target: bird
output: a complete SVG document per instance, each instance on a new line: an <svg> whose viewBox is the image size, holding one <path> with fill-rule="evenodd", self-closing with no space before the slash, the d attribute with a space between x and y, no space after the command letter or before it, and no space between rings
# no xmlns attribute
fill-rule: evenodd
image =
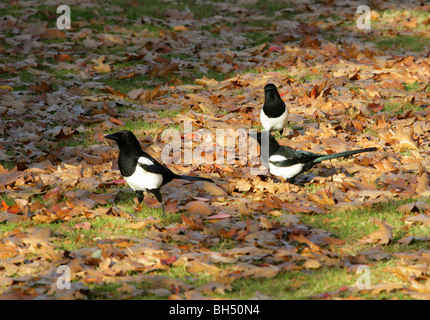
<svg viewBox="0 0 430 320"><path fill-rule="evenodd" d="M280 131L281 136L283 134L283 130L288 120L289 111L284 102L281 98L279 93L276 87L273 83L269 83L264 86L265 99L260 114L260 120L264 130L269 131Z"/></svg>
<svg viewBox="0 0 430 320"><path fill-rule="evenodd" d="M300 174L311 169L315 165L323 161L336 158L347 157L354 154L377 151L377 148L373 147L354 150L325 155L301 150L296 150L287 146L281 146L273 136L268 131L261 131L256 133L256 141L260 144L261 156L262 161L271 174L282 178L286 180L290 183L294 183L296 177ZM266 149L268 144L268 149Z"/></svg>
<svg viewBox="0 0 430 320"><path fill-rule="evenodd" d="M139 206L144 198L144 191L151 192L161 204L163 215L165 212L162 197L160 189L169 182L175 179L180 179L192 181L205 181L215 183L212 179L203 177L180 175L176 174L166 167L158 162L141 148L140 144L135 135L130 130L122 130L105 136L105 138L116 141L119 148L118 164L120 172L124 179L135 193L137 197Z"/></svg>

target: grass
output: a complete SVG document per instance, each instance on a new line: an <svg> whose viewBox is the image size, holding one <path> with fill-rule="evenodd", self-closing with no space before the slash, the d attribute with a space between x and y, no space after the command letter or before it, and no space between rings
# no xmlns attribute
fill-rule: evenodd
<svg viewBox="0 0 430 320"><path fill-rule="evenodd" d="M22 82L26 83L30 83L34 81L35 80L35 76L31 73L25 70L24 70L19 73L19 77L21 81Z"/></svg>
<svg viewBox="0 0 430 320"><path fill-rule="evenodd" d="M129 79L119 79L115 78L110 75L109 75L104 78L104 83L108 85L117 91L122 92L120 93L126 94L131 90L137 88L150 88L150 86L146 83L149 79L149 77L145 75L138 75L133 77Z"/></svg>
<svg viewBox="0 0 430 320"><path fill-rule="evenodd" d="M355 241L376 230L378 226L371 222L373 218L381 221L385 220L389 225L393 226L394 242L402 238L410 235L415 236L424 236L430 232L430 228L418 225L414 225L405 230L405 225L402 219L406 215L396 210L400 205L416 201L412 199L396 201L375 205L369 208L344 211L335 211L325 215L309 215L301 214L300 216L303 222L316 228L320 228L331 232L337 237L348 241L351 246L351 250L356 251L361 249L362 245L358 245ZM425 200L430 203L430 198ZM425 243L422 248L426 248Z"/></svg>
<svg viewBox="0 0 430 320"><path fill-rule="evenodd" d="M304 83L311 82L315 80L321 79L323 77L323 73L321 72L317 72L319 73L307 74L301 78L299 80L300 83Z"/></svg>
<svg viewBox="0 0 430 320"><path fill-rule="evenodd" d="M8 170L12 170L16 165L17 164L13 161L5 160L1 160L0 163L2 167Z"/></svg>
<svg viewBox="0 0 430 320"><path fill-rule="evenodd" d="M412 83L404 83L402 84L405 90L406 91L411 92L415 92L419 89L422 84L419 82L416 82Z"/></svg>
<svg viewBox="0 0 430 320"><path fill-rule="evenodd" d="M400 114L408 110L418 111L422 110L419 105L414 104L410 103L400 103L386 102L384 106L383 111L390 112L392 112L396 114Z"/></svg>
<svg viewBox="0 0 430 320"><path fill-rule="evenodd" d="M292 270L278 275L271 279L252 280L246 279L239 279L232 284L233 288L232 292L228 292L224 298L239 299L251 299L258 293L268 296L272 299L291 300L295 300L308 299L313 296L322 295L335 291L347 286L355 287L359 276L346 268L342 267L334 267L321 269L305 271L297 270ZM394 276L387 274L384 270L389 263L383 262L375 266L371 267L371 286L386 282L397 282ZM382 299L393 296L383 293L377 296L373 295L364 296L363 298L374 299ZM344 294L345 298L352 295L347 289ZM398 294L398 298L404 298L402 294Z"/></svg>
<svg viewBox="0 0 430 320"><path fill-rule="evenodd" d="M387 37L382 39L376 42L377 48L380 50L385 50L389 49L409 51L418 52L423 51L425 47L430 44L430 39L416 36L400 35L393 38L389 38Z"/></svg>

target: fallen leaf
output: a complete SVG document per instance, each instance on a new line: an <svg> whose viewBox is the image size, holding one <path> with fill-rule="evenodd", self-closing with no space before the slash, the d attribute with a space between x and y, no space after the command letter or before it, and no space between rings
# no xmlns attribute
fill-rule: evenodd
<svg viewBox="0 0 430 320"><path fill-rule="evenodd" d="M384 245L388 245L393 240L393 236L392 227L387 224L376 219L373 219L373 222L378 225L379 229L360 239L358 241L362 243L378 243Z"/></svg>

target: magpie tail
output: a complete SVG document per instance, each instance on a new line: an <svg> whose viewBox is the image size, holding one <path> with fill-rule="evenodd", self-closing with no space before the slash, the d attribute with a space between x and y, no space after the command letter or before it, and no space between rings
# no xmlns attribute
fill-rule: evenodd
<svg viewBox="0 0 430 320"><path fill-rule="evenodd" d="M371 148L367 148L349 151L341 152L328 155L325 155L317 158L313 160L313 163L319 163L323 161L332 159L337 158L346 157L355 154L362 153L366 152L377 151L377 148L373 147Z"/></svg>
<svg viewBox="0 0 430 320"><path fill-rule="evenodd" d="M194 176L178 175L174 178L179 179L180 179L192 181L205 181L213 183L215 182L212 179L208 178Z"/></svg>

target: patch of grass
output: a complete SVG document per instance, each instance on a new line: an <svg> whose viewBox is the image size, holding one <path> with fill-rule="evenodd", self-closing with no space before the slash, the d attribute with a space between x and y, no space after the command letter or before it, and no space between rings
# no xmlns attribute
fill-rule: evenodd
<svg viewBox="0 0 430 320"><path fill-rule="evenodd" d="M364 127L363 133L367 135L370 135L375 137L379 137L379 133L374 129L366 127L365 129Z"/></svg>
<svg viewBox="0 0 430 320"><path fill-rule="evenodd" d="M416 83L407 84L409 83L404 83L402 84L405 90L405 91L412 92L416 92L421 85L421 83L419 82L414 82Z"/></svg>
<svg viewBox="0 0 430 320"><path fill-rule="evenodd" d="M324 186L315 184L316 183L308 183L310 184L306 184L304 187L307 193L315 193L322 189L324 189Z"/></svg>
<svg viewBox="0 0 430 320"><path fill-rule="evenodd" d="M109 75L104 79L104 83L105 83L117 91L118 91L124 94L128 93L131 90L137 88L149 88L149 85L147 83L149 79L149 77L145 75L138 75L129 79L119 79L115 78L110 75Z"/></svg>
<svg viewBox="0 0 430 320"><path fill-rule="evenodd" d="M430 39L417 36L410 36L400 35L393 38L385 38L376 42L377 48L380 50L394 49L395 50L401 50L417 52L423 51L425 47L430 44Z"/></svg>
<svg viewBox="0 0 430 320"><path fill-rule="evenodd" d="M363 90L365 93L365 89L360 88L362 87L355 86L351 86L350 89L350 91L356 94L360 94Z"/></svg>
<svg viewBox="0 0 430 320"><path fill-rule="evenodd" d="M3 201L9 206L10 206L16 203L14 199L10 198L5 195L0 195L0 202Z"/></svg>
<svg viewBox="0 0 430 320"><path fill-rule="evenodd" d="M271 279L240 279L232 283L233 290L225 295L224 298L241 299L249 299L254 297L256 293L266 295L272 299L287 300L308 299L313 296L329 293L340 289L346 286L354 287L360 275L350 271L346 268L342 267L333 267L314 270L292 270L282 273ZM381 283L392 282L399 282L394 276L383 271L389 263L384 262L371 267L371 285L373 286ZM393 297L382 292L380 295L370 295L366 298L373 299L383 299L389 297ZM344 297L350 297L351 293L347 290ZM398 294L399 298L403 298L403 295Z"/></svg>
<svg viewBox="0 0 430 320"><path fill-rule="evenodd" d="M384 111L392 112L396 114L400 114L408 110L412 110L417 111L423 110L418 105L410 103L397 103L387 102L384 106Z"/></svg>
<svg viewBox="0 0 430 320"><path fill-rule="evenodd" d="M273 0L269 1L263 0L259 0L254 3L248 3L244 5L247 9L255 11L264 13L269 15L288 8L292 8L291 4L286 3L285 1L279 0ZM289 10L284 12L284 16L285 15L291 18L292 17L297 13L294 12Z"/></svg>
<svg viewBox="0 0 430 320"><path fill-rule="evenodd" d="M246 38L247 38L252 41L252 44L256 46L261 45L259 44L267 43L271 42L272 38L273 37L269 34L267 34L267 32L256 31L254 32L248 32L244 34Z"/></svg>
<svg viewBox="0 0 430 320"><path fill-rule="evenodd" d="M430 228L421 226L417 224L412 226L405 231L404 229L405 225L402 219L406 215L396 210L400 205L412 202L417 200L411 199L395 201L375 205L369 208L349 210L347 211L338 211L332 212L326 215L311 215L300 214L303 222L316 228L320 228L331 232L337 237L348 241L356 247L355 239L359 239L377 229L377 225L369 221L374 218L381 221L384 220L389 224L393 226L394 239L395 241L407 235L420 236L424 236L430 232Z"/></svg>
<svg viewBox="0 0 430 320"><path fill-rule="evenodd" d="M19 75L20 80L25 83L33 82L35 78L33 74L25 70L24 70L20 72Z"/></svg>
<svg viewBox="0 0 430 320"><path fill-rule="evenodd" d="M69 80L71 77L71 75L75 75L78 73L74 70L63 69L51 68L50 68L49 72L53 73L57 79L58 78L64 80Z"/></svg>
<svg viewBox="0 0 430 320"><path fill-rule="evenodd" d="M157 113L160 118L164 118L173 119L176 115L181 113L181 110L177 109L174 110L168 109L164 110L161 110L157 111Z"/></svg>
<svg viewBox="0 0 430 320"><path fill-rule="evenodd" d="M323 72L317 72L319 73L308 74L299 79L299 82L302 83L310 82L315 80L320 79L323 77Z"/></svg>
<svg viewBox="0 0 430 320"><path fill-rule="evenodd" d="M152 129L156 127L161 127L161 125L157 123L152 122L148 122L142 119L135 119L131 120L128 120L125 125L122 129L125 130L129 130L133 132L136 131L143 130L147 130Z"/></svg>
<svg viewBox="0 0 430 320"><path fill-rule="evenodd" d="M16 166L16 163L14 161L6 160L1 160L0 163L2 167L10 171L11 170Z"/></svg>

